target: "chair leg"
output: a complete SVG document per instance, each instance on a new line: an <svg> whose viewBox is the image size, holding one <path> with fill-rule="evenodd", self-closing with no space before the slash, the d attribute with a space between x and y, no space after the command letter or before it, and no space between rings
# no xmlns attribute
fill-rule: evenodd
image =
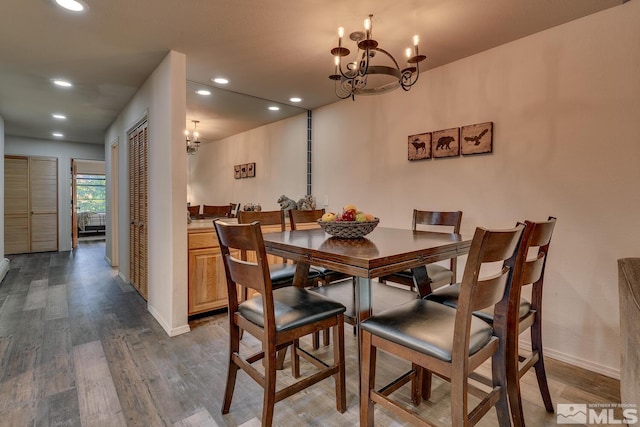
<svg viewBox="0 0 640 427"><path fill-rule="evenodd" d="M424 370L423 372L423 368L418 365L412 363L412 369L415 373L415 375L411 381L411 400L414 406L419 406L421 402L422 385Z"/></svg>
<svg viewBox="0 0 640 427"><path fill-rule="evenodd" d="M315 350L319 349L320 332L316 332L318 331L312 333L312 348Z"/></svg>
<svg viewBox="0 0 640 427"><path fill-rule="evenodd" d="M340 413L344 413L346 410L346 389L345 366L344 337L344 323L343 319L339 319L337 324L331 328L333 333L333 352L334 364L338 365L338 372L334 376L336 392L336 405L337 409Z"/></svg>
<svg viewBox="0 0 640 427"><path fill-rule="evenodd" d="M507 385L506 358L503 354L497 353L492 356L492 367L493 385L501 388L500 395L495 405L497 414L498 422L500 427L511 427L511 421L508 397L507 396Z"/></svg>
<svg viewBox="0 0 640 427"><path fill-rule="evenodd" d="M531 327L531 333L532 351L538 353L538 360L534 366L540 392L547 412L554 413L554 407L551 398L545 370L542 340L541 320L539 316Z"/></svg>
<svg viewBox="0 0 640 427"><path fill-rule="evenodd" d="M295 379L300 377L300 362L299 364L300 359L298 351L299 343L299 339L295 339L292 344L291 349L291 363L292 375Z"/></svg>
<svg viewBox="0 0 640 427"><path fill-rule="evenodd" d="M269 354L265 354L265 358L266 362L265 367L265 381L263 402L262 423L262 427L271 427L273 420L276 389L276 354L272 349L268 349Z"/></svg>
<svg viewBox="0 0 640 427"><path fill-rule="evenodd" d="M370 397L371 390L375 388L376 354L376 348L372 345L370 332L362 331L361 358L361 371L360 402L360 427L373 427L374 423L374 404Z"/></svg>
<svg viewBox="0 0 640 427"><path fill-rule="evenodd" d="M327 329L323 331L323 346L327 347L330 343L330 337L329 330Z"/></svg>
<svg viewBox="0 0 640 427"><path fill-rule="evenodd" d="M234 391L237 374L239 367L232 359L233 354L239 352L240 330L237 325L232 324L230 327L230 344L228 364L228 372L222 409L222 414L228 414Z"/></svg>

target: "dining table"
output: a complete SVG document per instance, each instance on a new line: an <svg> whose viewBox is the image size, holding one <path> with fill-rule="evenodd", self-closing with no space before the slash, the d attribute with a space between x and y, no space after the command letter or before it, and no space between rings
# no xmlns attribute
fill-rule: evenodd
<svg viewBox="0 0 640 427"><path fill-rule="evenodd" d="M296 262L294 285L302 287L306 284L310 265L323 267L353 276L355 280L355 295L356 327L372 314L371 279L411 268L414 278L414 284L420 297L431 293L430 281L425 265L467 254L471 244L471 238L457 233L448 233L377 227L369 234L360 238L350 239L333 237L320 228L269 233L263 235L266 252Z"/></svg>

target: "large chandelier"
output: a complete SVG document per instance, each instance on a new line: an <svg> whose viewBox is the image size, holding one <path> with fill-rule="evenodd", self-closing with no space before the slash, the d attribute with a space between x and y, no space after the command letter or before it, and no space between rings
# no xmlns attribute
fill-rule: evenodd
<svg viewBox="0 0 640 427"><path fill-rule="evenodd" d="M191 138L188 130L185 130L186 142L186 150L189 155L193 155L197 153L200 143L199 138L199 134L197 130L197 124L200 122L197 120L191 120L194 125L194 130L192 134L192 138Z"/></svg>
<svg viewBox="0 0 640 427"><path fill-rule="evenodd" d="M413 35L413 49L407 47L406 54L406 67L401 69L395 58L388 52L378 46L378 42L372 38L372 14L364 22L364 31L357 31L350 34L350 39L356 42L357 47L355 60L347 62L343 69L342 58L347 56L351 53L349 49L342 46L342 39L345 30L342 26L338 30L338 46L332 49L331 53L334 57L335 65L334 74L328 77L335 82L335 94L342 99L351 98L355 101L355 95L362 95L381 94L401 87L407 92L417 81L420 74L419 63L426 59L426 55L420 55L418 49L419 35ZM383 57L382 62L386 57L388 65L372 65L372 60L379 52Z"/></svg>

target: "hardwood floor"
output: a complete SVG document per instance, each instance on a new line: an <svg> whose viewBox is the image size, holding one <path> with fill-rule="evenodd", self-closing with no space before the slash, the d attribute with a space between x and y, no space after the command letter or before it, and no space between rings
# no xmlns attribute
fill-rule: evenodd
<svg viewBox="0 0 640 427"><path fill-rule="evenodd" d="M220 411L226 374L227 324L225 313L191 321L192 332L170 339L147 311L145 302L131 286L122 282L104 260L104 242L82 243L76 251L11 256L11 269L0 286L0 425L13 426L246 426L259 426L262 403L261 388L243 373L239 373L230 413L222 417ZM274 425L283 426L352 426L358 424L358 398L356 344L354 336L346 335L347 369L347 413L336 412L332 380L327 380L276 405ZM619 381L549 359L548 372L553 403L619 403ZM534 373L530 372L523 377L524 412L528 426L556 426L556 415L546 413L537 389ZM421 405L420 411L436 424L448 425L448 384L435 380L432 400ZM379 373L382 381L389 380L408 367L388 356L379 354ZM383 410L376 409L376 426L403 426ZM259 343L246 333L242 343L247 351L256 349ZM495 411L491 411L478 425L497 426ZM291 380L288 359L284 371L279 374L283 385ZM410 404L408 389L394 393L403 403ZM312 366L302 361L303 374L312 372Z"/></svg>

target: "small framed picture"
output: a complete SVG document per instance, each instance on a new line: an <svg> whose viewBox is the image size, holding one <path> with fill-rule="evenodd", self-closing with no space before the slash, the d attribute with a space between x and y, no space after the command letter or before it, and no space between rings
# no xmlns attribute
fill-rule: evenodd
<svg viewBox="0 0 640 427"><path fill-rule="evenodd" d="M234 178L236 179L240 179L241 177L241 165L235 165L234 168Z"/></svg>
<svg viewBox="0 0 640 427"><path fill-rule="evenodd" d="M443 130L433 132L431 144L432 146L432 154L433 158L442 158L459 156L460 152L459 133L459 128L453 128L449 129Z"/></svg>
<svg viewBox="0 0 640 427"><path fill-rule="evenodd" d="M493 147L492 135L493 133L493 121L461 127L461 151L462 155L482 154L487 153L492 153Z"/></svg>
<svg viewBox="0 0 640 427"><path fill-rule="evenodd" d="M255 163L249 163L247 166L247 177L255 177Z"/></svg>
<svg viewBox="0 0 640 427"><path fill-rule="evenodd" d="M426 132L428 133L424 133L413 135L408 136L408 161L427 159L431 159L431 132Z"/></svg>
<svg viewBox="0 0 640 427"><path fill-rule="evenodd" d="M247 171L248 165L246 164L242 164L241 166L240 164L241 172L241 178L246 178L247 176Z"/></svg>

